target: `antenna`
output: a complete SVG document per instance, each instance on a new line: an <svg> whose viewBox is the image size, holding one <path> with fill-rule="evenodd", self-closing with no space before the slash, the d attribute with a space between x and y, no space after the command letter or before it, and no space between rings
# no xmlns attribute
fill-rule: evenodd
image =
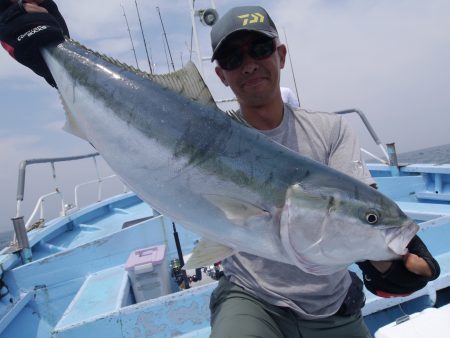
<svg viewBox="0 0 450 338"><path fill-rule="evenodd" d="M139 22L143 40L146 52L147 58L148 61L150 74L153 74L153 71L151 63L151 58L150 58L145 37L141 20L140 15L139 9L138 7L137 0L135 0L135 4L137 12ZM151 54L151 50L150 48L150 52Z"/></svg>
<svg viewBox="0 0 450 338"><path fill-rule="evenodd" d="M159 7L157 5L156 9L158 12L160 19L163 31L164 36L167 46L167 48L170 58L173 70L174 72L175 70L174 64L170 49L167 37L164 26L160 11Z"/></svg>
<svg viewBox="0 0 450 338"><path fill-rule="evenodd" d="M123 14L125 18L126 23L129 35L135 59L137 68L139 69L139 65L138 62L134 45L130 29L127 18L123 5L121 3L122 11L123 9Z"/></svg>
<svg viewBox="0 0 450 338"><path fill-rule="evenodd" d="M210 26L214 25L217 21L219 17L214 0L210 0L211 8L196 10L195 7L195 0L188 0L189 9L191 13L192 30L191 37L191 58L192 56L192 44L194 41L198 61L197 66L199 71L203 76L203 61L212 59L209 57L202 57L201 55L200 46L199 42L195 17L199 17L201 23L206 26Z"/></svg>
<svg viewBox="0 0 450 338"><path fill-rule="evenodd" d="M288 42L286 34L284 27L283 28L284 36L286 41L286 45L288 53L289 59L290 62L292 75L294 83L296 93L298 102L300 103L300 101L297 86L296 80L293 68L293 66L291 58L291 54L288 46Z"/></svg>

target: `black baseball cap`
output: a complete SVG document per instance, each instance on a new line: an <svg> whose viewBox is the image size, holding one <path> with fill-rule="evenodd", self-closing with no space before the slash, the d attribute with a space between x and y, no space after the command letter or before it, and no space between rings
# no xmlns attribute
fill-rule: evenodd
<svg viewBox="0 0 450 338"><path fill-rule="evenodd" d="M211 32L211 42L213 53L211 60L212 62L216 59L218 51L225 41L234 33L244 31L255 32L274 38L278 37L278 33L275 25L265 9L259 6L241 6L232 8L213 25Z"/></svg>

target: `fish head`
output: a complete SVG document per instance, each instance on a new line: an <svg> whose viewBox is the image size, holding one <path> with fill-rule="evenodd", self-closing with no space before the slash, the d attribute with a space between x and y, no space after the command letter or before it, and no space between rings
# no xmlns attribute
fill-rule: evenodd
<svg viewBox="0 0 450 338"><path fill-rule="evenodd" d="M378 260L389 259L390 255L398 256L393 258L407 254L407 246L419 229L418 224L405 214L395 202L378 191L370 189L368 197L361 196L361 199L354 199L347 202L355 207L355 212L353 215L353 219L358 226L365 227L370 227L370 233L376 233L379 238L384 242L386 251L385 257L376 258L383 255L383 250L373 253L371 257L365 259Z"/></svg>
<svg viewBox="0 0 450 338"><path fill-rule="evenodd" d="M379 192L369 187L363 187L358 195L358 199L354 196L340 190L324 190L306 191L299 185L293 185L287 191L285 203L281 213L280 224L280 235L285 250L291 258L292 263L307 272L319 275L334 273L358 261L369 260L388 260L397 259L407 252L406 246L418 230L418 225L414 222L391 200Z"/></svg>

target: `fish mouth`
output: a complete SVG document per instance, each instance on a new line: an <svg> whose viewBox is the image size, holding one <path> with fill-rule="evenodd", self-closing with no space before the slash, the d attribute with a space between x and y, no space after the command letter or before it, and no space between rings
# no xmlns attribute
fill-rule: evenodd
<svg viewBox="0 0 450 338"><path fill-rule="evenodd" d="M407 246L419 230L421 228L414 221L410 220L409 222L404 225L399 227L395 227L387 228L383 233L386 242L388 247L396 254L400 256L405 255L408 251Z"/></svg>

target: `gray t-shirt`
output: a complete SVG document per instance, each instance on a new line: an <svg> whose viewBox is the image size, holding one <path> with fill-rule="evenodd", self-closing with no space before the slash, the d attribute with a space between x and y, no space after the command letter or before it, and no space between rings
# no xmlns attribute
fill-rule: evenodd
<svg viewBox="0 0 450 338"><path fill-rule="evenodd" d="M309 274L294 266L273 261L246 253L238 253L222 261L225 274L232 282L246 289L265 301L278 306L289 307L302 319L317 319L327 317L334 314L340 307L351 283L351 277L346 269L330 275L320 276ZM283 119L279 126L274 129L260 132L277 142L305 156L313 159L359 179L368 184L375 183L362 159L358 141L353 132L341 117L333 113L313 112L293 107L285 104ZM245 123L238 111L234 117Z"/></svg>

